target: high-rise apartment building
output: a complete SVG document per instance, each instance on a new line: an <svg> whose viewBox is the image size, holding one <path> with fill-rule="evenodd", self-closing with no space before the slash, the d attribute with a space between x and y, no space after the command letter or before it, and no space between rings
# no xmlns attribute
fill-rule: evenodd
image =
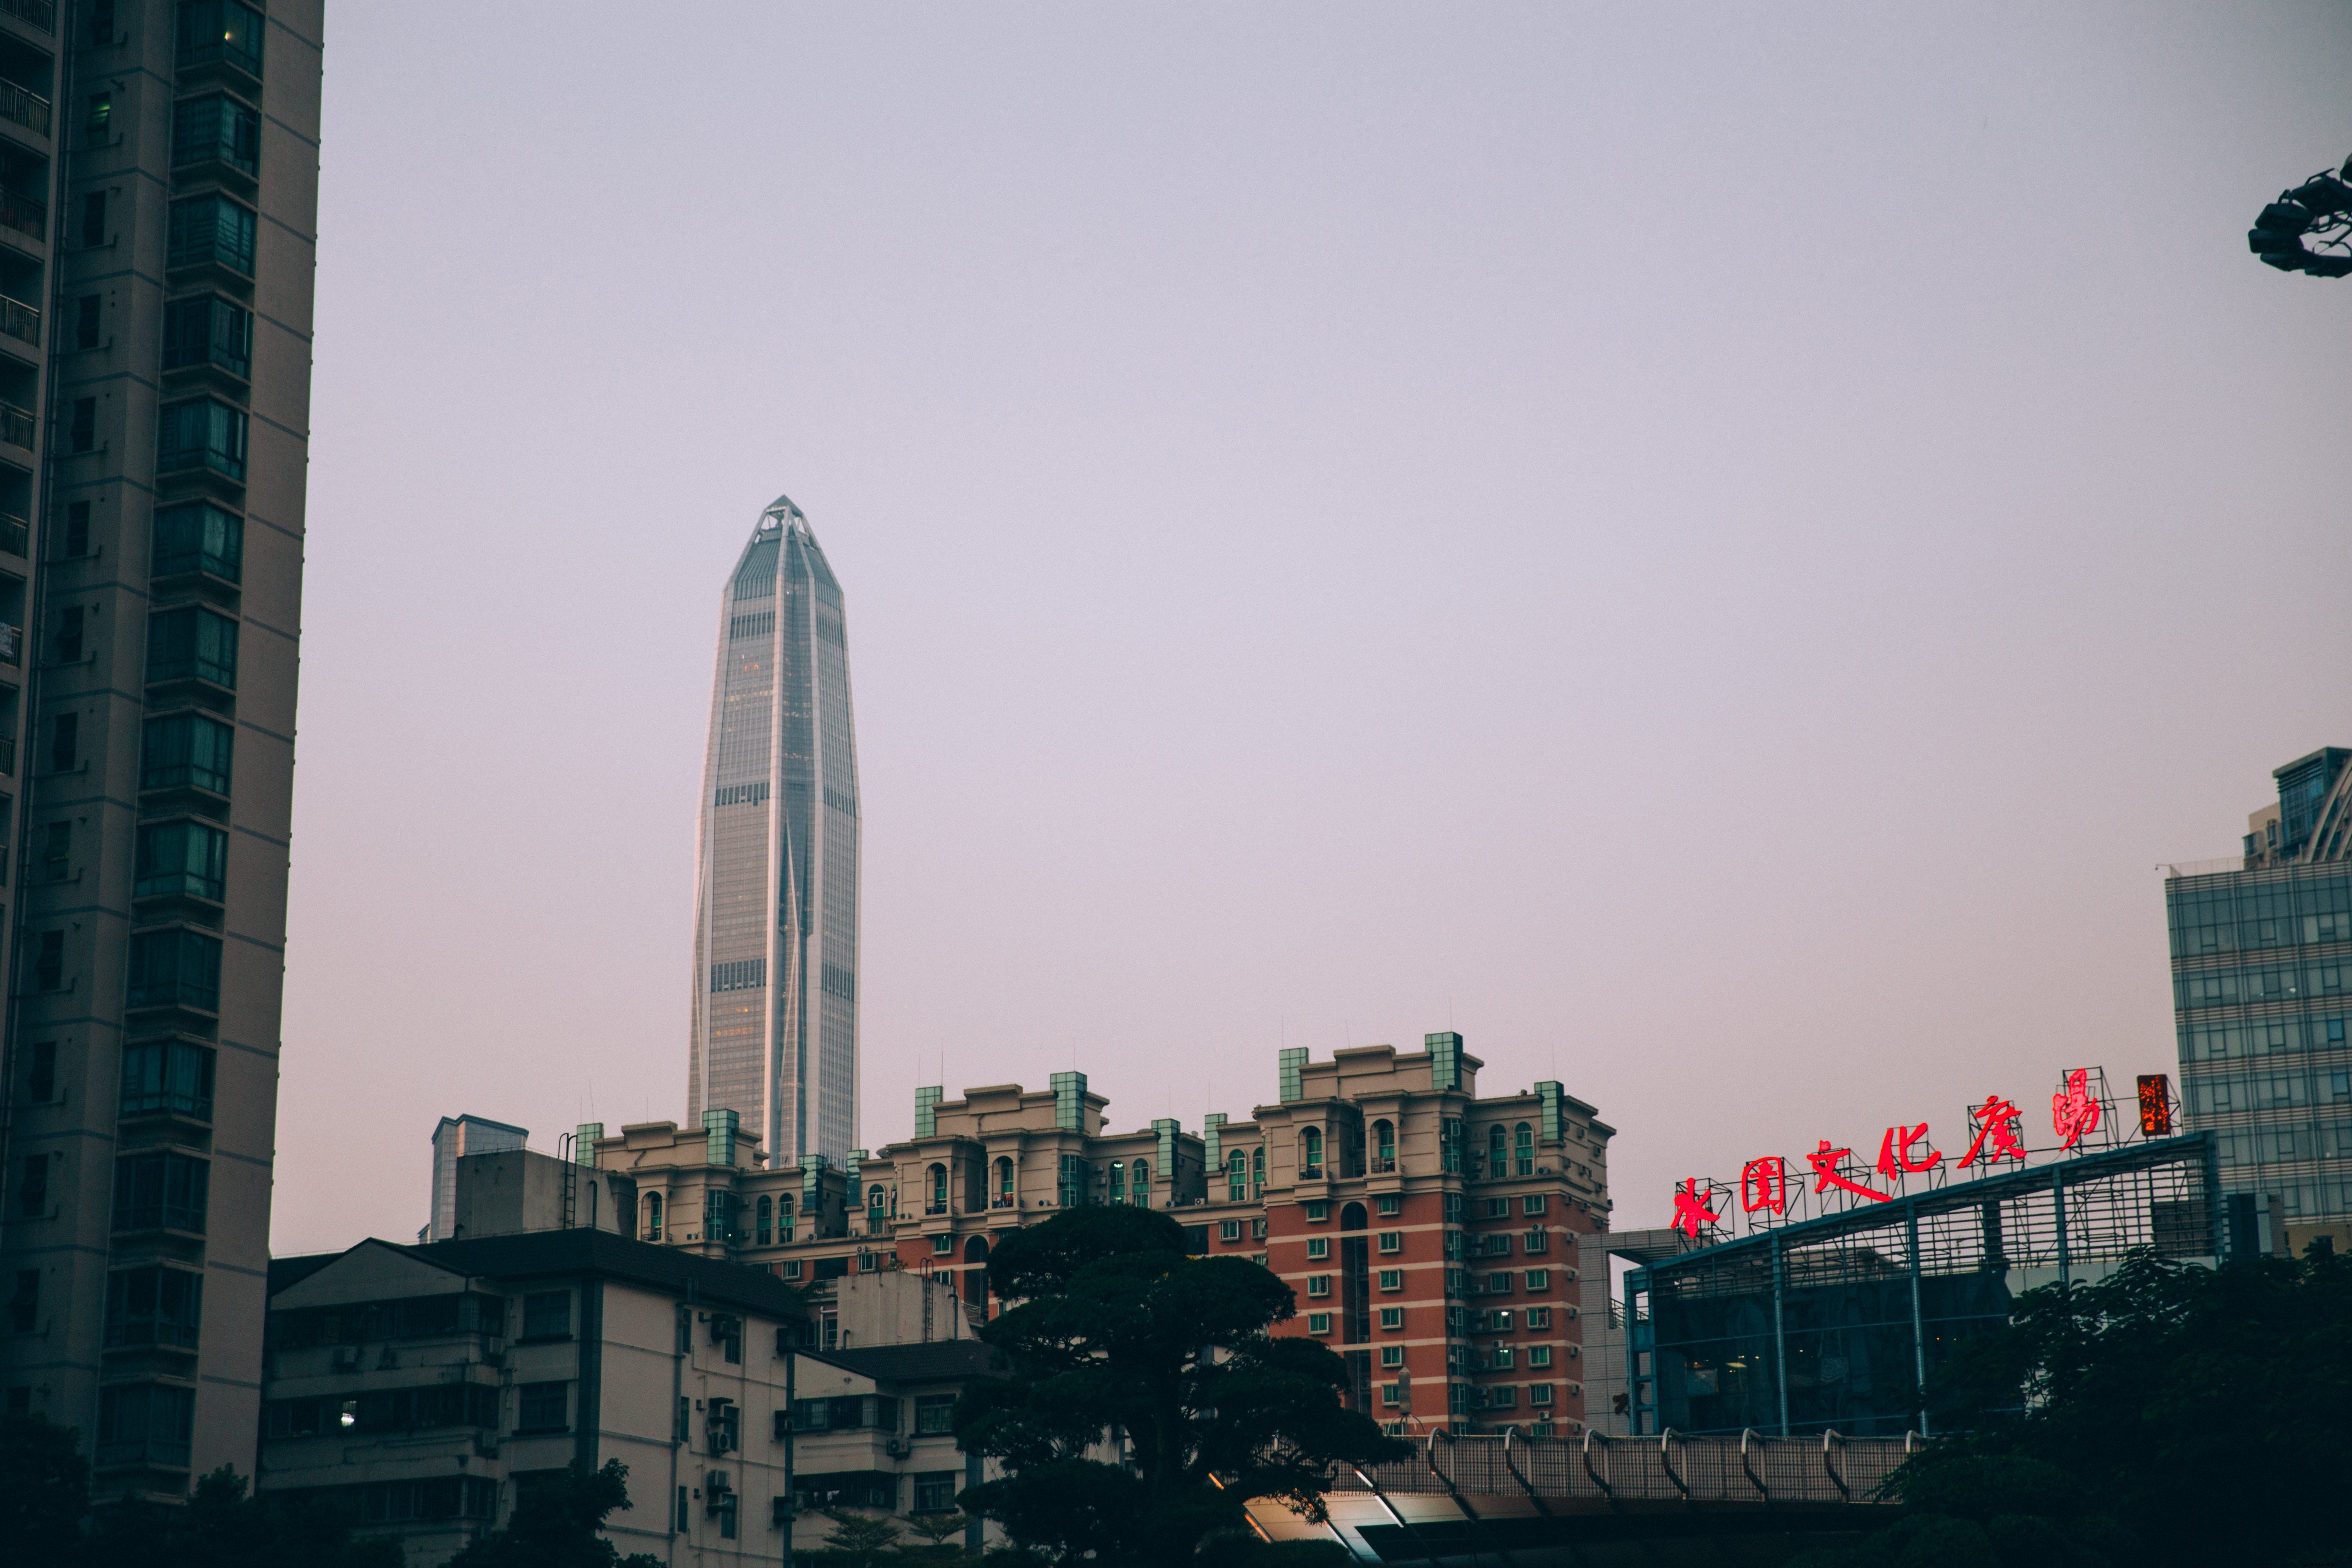
<svg viewBox="0 0 2352 1568"><path fill-rule="evenodd" d="M696 941L688 1106L698 1125L708 1111L734 1110L771 1160L794 1167L804 1153L840 1162L857 1139L857 980L859 808L842 590L805 519L788 498L779 497L761 515L722 593L698 843Z"/></svg>
<svg viewBox="0 0 2352 1568"><path fill-rule="evenodd" d="M2241 862L2168 867L2166 891L2183 1106L2189 1127L2215 1131L2231 1251L2300 1250L2321 1234L2352 1243L2352 750L2327 748L2275 770L2279 799L2251 815Z"/></svg>
<svg viewBox="0 0 2352 1568"><path fill-rule="evenodd" d="M0 1232L0 1390L7 1404L79 1428L100 1497L182 1495L193 1472L255 1467L268 1268L305 510L322 19L321 0L5 0L0 8L0 808L14 851Z"/></svg>

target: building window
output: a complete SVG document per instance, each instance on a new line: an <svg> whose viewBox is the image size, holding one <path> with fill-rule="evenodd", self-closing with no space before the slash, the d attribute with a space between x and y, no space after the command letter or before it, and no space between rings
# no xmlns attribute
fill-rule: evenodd
<svg viewBox="0 0 2352 1568"><path fill-rule="evenodd" d="M526 1339L569 1338L571 1331L571 1293L567 1290L528 1293L523 1300L522 1337Z"/></svg>
<svg viewBox="0 0 2352 1568"><path fill-rule="evenodd" d="M1549 1250L1549 1232L1541 1229L1530 1229L1523 1237L1524 1251L1528 1254L1543 1254Z"/></svg>
<svg viewBox="0 0 2352 1568"><path fill-rule="evenodd" d="M1251 1236L1254 1240L1265 1240L1267 1235L1267 1221L1263 1218L1255 1218L1251 1225Z"/></svg>
<svg viewBox="0 0 2352 1568"><path fill-rule="evenodd" d="M1514 1146L1515 1173L1519 1176L1532 1176L1535 1173L1535 1151L1533 1132L1530 1123L1526 1122L1516 1123L1514 1131Z"/></svg>
<svg viewBox="0 0 2352 1568"><path fill-rule="evenodd" d="M803 1261L797 1258L785 1260L781 1264L780 1278L789 1280L796 1280L803 1278Z"/></svg>
<svg viewBox="0 0 2352 1568"><path fill-rule="evenodd" d="M136 1384L100 1388L96 1459L100 1465L152 1463L182 1468L189 1464L194 1398L193 1389L158 1384Z"/></svg>
<svg viewBox="0 0 2352 1568"><path fill-rule="evenodd" d="M1330 1207L1328 1202L1316 1201L1307 1203L1303 1205L1306 1220L1310 1223L1328 1222Z"/></svg>
<svg viewBox="0 0 2352 1568"><path fill-rule="evenodd" d="M1399 1384L1394 1383L1381 1384L1381 1399L1384 1407L1398 1407L1402 1402Z"/></svg>
<svg viewBox="0 0 2352 1568"><path fill-rule="evenodd" d="M1011 1208L1016 1206L1015 1163L1009 1158L1001 1158L996 1162L997 1191L995 1207ZM880 1207L881 1188L877 1186L874 1189L875 1203L871 1205L877 1211Z"/></svg>
<svg viewBox="0 0 2352 1568"><path fill-rule="evenodd" d="M1241 1238L1241 1222L1237 1220L1224 1220L1220 1222L1220 1240L1226 1242L1238 1242Z"/></svg>
<svg viewBox="0 0 2352 1568"><path fill-rule="evenodd" d="M133 933L130 945L128 1005L133 1008L186 1006L207 1012L218 1011L221 940L194 930L176 928Z"/></svg>
<svg viewBox="0 0 2352 1568"><path fill-rule="evenodd" d="M176 64L183 71L195 65L224 64L257 79L262 77L266 25L260 12L236 0L184 0L177 12Z"/></svg>
<svg viewBox="0 0 2352 1568"><path fill-rule="evenodd" d="M44 879L53 882L68 880L70 874L71 820L61 820L48 824L45 841L42 871Z"/></svg>
<svg viewBox="0 0 2352 1568"><path fill-rule="evenodd" d="M1254 1188L1262 1190L1266 1183L1265 1148L1261 1145L1253 1148L1251 1154L1252 1182Z"/></svg>
<svg viewBox="0 0 2352 1568"><path fill-rule="evenodd" d="M87 500L68 503L64 553L70 558L85 557L89 553L89 527L90 507Z"/></svg>
<svg viewBox="0 0 2352 1568"><path fill-rule="evenodd" d="M152 575L162 577L194 572L208 574L232 583L241 581L243 519L206 501L165 507L155 512L151 567Z"/></svg>
<svg viewBox="0 0 2352 1568"><path fill-rule="evenodd" d="M1325 1312L1308 1314L1308 1327L1310 1334L1328 1334L1331 1331L1332 1314Z"/></svg>
<svg viewBox="0 0 2352 1568"><path fill-rule="evenodd" d="M21 1334L35 1333L37 1325L41 1270L35 1268L16 1271L14 1291L9 1300L8 1323L11 1331Z"/></svg>
<svg viewBox="0 0 2352 1568"><path fill-rule="evenodd" d="M64 933L60 931L41 931L36 963L36 987L42 991L58 991L65 987L62 970Z"/></svg>
<svg viewBox="0 0 2352 1568"><path fill-rule="evenodd" d="M1227 1164L1228 1202L1244 1202L1247 1197L1247 1174L1246 1157L1243 1151L1237 1150L1232 1153Z"/></svg>
<svg viewBox="0 0 2352 1568"><path fill-rule="evenodd" d="M1493 1310L1486 1315L1489 1328L1496 1332L1510 1332L1513 1327L1513 1314L1510 1309Z"/></svg>
<svg viewBox="0 0 2352 1568"><path fill-rule="evenodd" d="M96 401L95 397L84 397L73 401L68 429L68 447L72 453L87 453L95 450L95 430Z"/></svg>
<svg viewBox="0 0 2352 1568"><path fill-rule="evenodd" d="M1401 1196L1397 1194L1383 1194L1376 1198L1376 1213L1382 1216L1394 1216L1401 1214Z"/></svg>
<svg viewBox="0 0 2352 1568"><path fill-rule="evenodd" d="M1403 1270L1395 1268L1381 1269L1378 1274L1379 1289L1383 1291L1396 1291L1403 1289Z"/></svg>
<svg viewBox="0 0 2352 1568"><path fill-rule="evenodd" d="M215 400L204 398L164 406L159 416L158 465L163 471L203 467L241 484L246 477L249 421L245 412Z"/></svg>
<svg viewBox="0 0 2352 1568"><path fill-rule="evenodd" d="M1126 1197L1125 1163L1115 1160L1108 1163L1108 1170L1107 1204L1114 1205L1124 1205Z"/></svg>
<svg viewBox="0 0 2352 1568"><path fill-rule="evenodd" d="M1381 1308L1380 1311L1380 1327L1385 1331L1398 1331L1403 1329L1404 1320L1404 1310L1401 1308Z"/></svg>
<svg viewBox="0 0 2352 1568"><path fill-rule="evenodd" d="M1508 1271L1498 1271L1486 1276L1486 1289L1489 1295L1509 1295L1513 1289L1513 1275Z"/></svg>
<svg viewBox="0 0 2352 1568"><path fill-rule="evenodd" d="M917 1395L914 1405L914 1432L918 1435L936 1435L951 1433L953 1429L953 1411L957 1397L952 1394Z"/></svg>
<svg viewBox="0 0 2352 1568"><path fill-rule="evenodd" d="M1547 1195L1540 1194L1529 1194L1522 1197L1522 1211L1525 1215L1533 1215L1545 1214L1547 1205Z"/></svg>
<svg viewBox="0 0 2352 1568"><path fill-rule="evenodd" d="M197 1345L200 1319L202 1276L194 1271L171 1268L152 1267L114 1271L109 1275L104 1343L111 1349L159 1344L191 1349Z"/></svg>
<svg viewBox="0 0 2352 1568"><path fill-rule="evenodd" d="M1531 1307L1526 1310L1525 1319L1527 1327L1531 1330L1545 1330L1550 1328L1551 1317L1550 1308L1545 1307Z"/></svg>
<svg viewBox="0 0 2352 1568"><path fill-rule="evenodd" d="M1138 1160L1133 1163L1131 1171L1132 1184L1131 1191L1132 1202L1138 1206L1149 1207L1150 1203L1151 1169L1149 1161Z"/></svg>
<svg viewBox="0 0 2352 1568"><path fill-rule="evenodd" d="M1444 1196L1444 1218L1448 1223L1459 1223L1463 1217L1463 1194L1447 1192Z"/></svg>
<svg viewBox="0 0 2352 1568"><path fill-rule="evenodd" d="M961 1472L954 1470L917 1473L914 1478L914 1513L948 1513L955 1509L955 1500L961 1482Z"/></svg>
<svg viewBox="0 0 2352 1568"><path fill-rule="evenodd" d="M201 822L184 820L140 826L135 838L134 897L193 896L217 903L224 900L226 833Z"/></svg>
<svg viewBox="0 0 2352 1568"><path fill-rule="evenodd" d="M1531 1292L1549 1289L1549 1271L1546 1269L1530 1269L1526 1272L1526 1287Z"/></svg>
<svg viewBox="0 0 2352 1568"><path fill-rule="evenodd" d="M83 296L77 301L75 332L75 342L77 350L89 350L99 348L101 339L101 297L98 295Z"/></svg>
<svg viewBox="0 0 2352 1568"><path fill-rule="evenodd" d="M257 178L260 132L259 117L253 110L223 93L178 101L173 107L173 162L175 169L207 163L218 163Z"/></svg>
<svg viewBox="0 0 2352 1568"><path fill-rule="evenodd" d="M1507 1197L1493 1197L1486 1200L1486 1216L1489 1218L1507 1218L1510 1213L1510 1200Z"/></svg>
<svg viewBox="0 0 2352 1568"><path fill-rule="evenodd" d="M1400 1253L1402 1249L1402 1231L1384 1231L1378 1234L1378 1244L1379 1251L1385 1254Z"/></svg>
<svg viewBox="0 0 2352 1568"><path fill-rule="evenodd" d="M226 796L231 789L233 728L202 714L184 712L147 720L143 725L141 788L149 792L189 786Z"/></svg>
<svg viewBox="0 0 2352 1568"><path fill-rule="evenodd" d="M518 1433L562 1431L569 1425L568 1382L551 1382L522 1384L520 1391Z"/></svg>
<svg viewBox="0 0 2352 1568"><path fill-rule="evenodd" d="M1549 1405L1552 1404L1554 1396L1553 1385L1547 1384L1536 1384L1528 1385L1528 1403L1532 1405Z"/></svg>
<svg viewBox="0 0 2352 1568"><path fill-rule="evenodd" d="M253 277L257 225L254 211L223 196L213 195L172 203L167 226L167 268L173 269L215 265L244 278Z"/></svg>
<svg viewBox="0 0 2352 1568"><path fill-rule="evenodd" d="M1321 1176L1323 1136L1320 1129L1307 1126L1299 1132L1298 1144L1301 1179L1318 1180Z"/></svg>
<svg viewBox="0 0 2352 1568"><path fill-rule="evenodd" d="M16 1191L17 1214L21 1217L41 1217L47 1213L47 1194L49 1156L44 1152L25 1156Z"/></svg>
<svg viewBox="0 0 2352 1568"><path fill-rule="evenodd" d="M757 1200L755 1210L756 1245L762 1247L771 1245L773 1229L773 1205L771 1195L761 1195Z"/></svg>
<svg viewBox="0 0 2352 1568"><path fill-rule="evenodd" d="M1506 1384L1489 1388L1488 1393L1489 1408L1511 1409L1517 1405L1517 1386Z"/></svg>
<svg viewBox="0 0 2352 1568"><path fill-rule="evenodd" d="M1330 1294L1330 1276L1326 1273L1307 1276L1307 1293L1310 1298L1325 1298Z"/></svg>
<svg viewBox="0 0 2352 1568"><path fill-rule="evenodd" d="M659 1242L663 1240L663 1195L657 1192L646 1194L643 1206L644 1214L642 1238L649 1242Z"/></svg>
<svg viewBox="0 0 2352 1568"><path fill-rule="evenodd" d="M1384 1367L1394 1367L1402 1366L1404 1360L1404 1346L1392 1344L1381 1347L1381 1364Z"/></svg>
<svg viewBox="0 0 2352 1568"><path fill-rule="evenodd" d="M942 1233L932 1237L933 1250L935 1255L951 1255L955 1247L955 1238L951 1234Z"/></svg>
<svg viewBox="0 0 2352 1568"><path fill-rule="evenodd" d="M121 1109L122 1115L172 1113L209 1121L213 1110L215 1066L214 1047L185 1040L150 1040L124 1047Z"/></svg>
<svg viewBox="0 0 2352 1568"><path fill-rule="evenodd" d="M1310 1237L1307 1242L1307 1255L1310 1260L1318 1260L1328 1258L1329 1252L1329 1238L1325 1237Z"/></svg>
<svg viewBox="0 0 2352 1568"><path fill-rule="evenodd" d="M926 1212L932 1215L945 1215L948 1211L948 1172L944 1163L934 1163L928 1168L929 1194Z"/></svg>
<svg viewBox="0 0 2352 1568"><path fill-rule="evenodd" d="M1391 1122L1383 1119L1375 1121L1372 1128L1374 1171L1378 1173L1389 1173L1396 1170L1396 1150L1394 1126Z"/></svg>
<svg viewBox="0 0 2352 1568"><path fill-rule="evenodd" d="M185 606L150 615L146 677L151 682L193 678L234 690L236 683L239 636L239 623L197 606Z"/></svg>
<svg viewBox="0 0 2352 1568"><path fill-rule="evenodd" d="M112 1228L118 1232L163 1228L199 1234L205 1231L209 1167L205 1160L175 1152L151 1152L117 1158Z"/></svg>
<svg viewBox="0 0 2352 1568"><path fill-rule="evenodd" d="M26 1072L26 1090L27 1102L37 1104L47 1104L56 1097L57 1043L53 1041L35 1042L30 1047Z"/></svg>
<svg viewBox="0 0 2352 1568"><path fill-rule="evenodd" d="M1549 1367L1552 1363L1552 1347L1541 1344L1528 1346L1528 1363L1531 1367L1539 1368Z"/></svg>

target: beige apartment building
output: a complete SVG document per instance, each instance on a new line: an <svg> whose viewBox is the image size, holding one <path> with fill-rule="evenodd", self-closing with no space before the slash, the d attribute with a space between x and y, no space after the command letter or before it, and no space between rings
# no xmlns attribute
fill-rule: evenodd
<svg viewBox="0 0 2352 1568"><path fill-rule="evenodd" d="M0 1399L80 1429L100 1497L183 1495L192 1476L226 1463L251 1473L259 1424L305 515L322 24L320 0L14 0L0 6L0 868L13 890L0 1144Z"/></svg>

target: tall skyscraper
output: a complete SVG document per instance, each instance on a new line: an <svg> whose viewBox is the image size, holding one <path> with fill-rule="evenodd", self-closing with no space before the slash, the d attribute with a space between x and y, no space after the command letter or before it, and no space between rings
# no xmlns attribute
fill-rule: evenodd
<svg viewBox="0 0 2352 1568"><path fill-rule="evenodd" d="M271 0L267 12L234 0L14 0L0 6L0 804L15 883L0 1177L0 1391L7 1404L79 1428L100 1497L184 1494L193 1472L255 1469L268 1249L303 555L321 60L321 0Z"/></svg>
<svg viewBox="0 0 2352 1568"><path fill-rule="evenodd" d="M781 496L762 514L723 591L700 821L688 1114L730 1110L760 1135L765 1159L787 1164L814 1152L838 1163L857 1140L857 980L859 809L842 591L804 516Z"/></svg>
<svg viewBox="0 0 2352 1568"><path fill-rule="evenodd" d="M2232 1251L2302 1249L2321 1234L2352 1251L2352 751L2328 747L2273 771L2279 798L2251 815L2240 863L2169 867L2166 888L2182 1098L2189 1127L2214 1130Z"/></svg>

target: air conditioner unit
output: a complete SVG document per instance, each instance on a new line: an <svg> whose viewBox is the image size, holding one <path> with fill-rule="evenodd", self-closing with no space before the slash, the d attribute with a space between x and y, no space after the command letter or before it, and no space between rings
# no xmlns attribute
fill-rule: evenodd
<svg viewBox="0 0 2352 1568"><path fill-rule="evenodd" d="M894 1458L904 1458L909 1451L908 1444L902 1439L893 1437L887 1441L885 1447L886 1455Z"/></svg>

